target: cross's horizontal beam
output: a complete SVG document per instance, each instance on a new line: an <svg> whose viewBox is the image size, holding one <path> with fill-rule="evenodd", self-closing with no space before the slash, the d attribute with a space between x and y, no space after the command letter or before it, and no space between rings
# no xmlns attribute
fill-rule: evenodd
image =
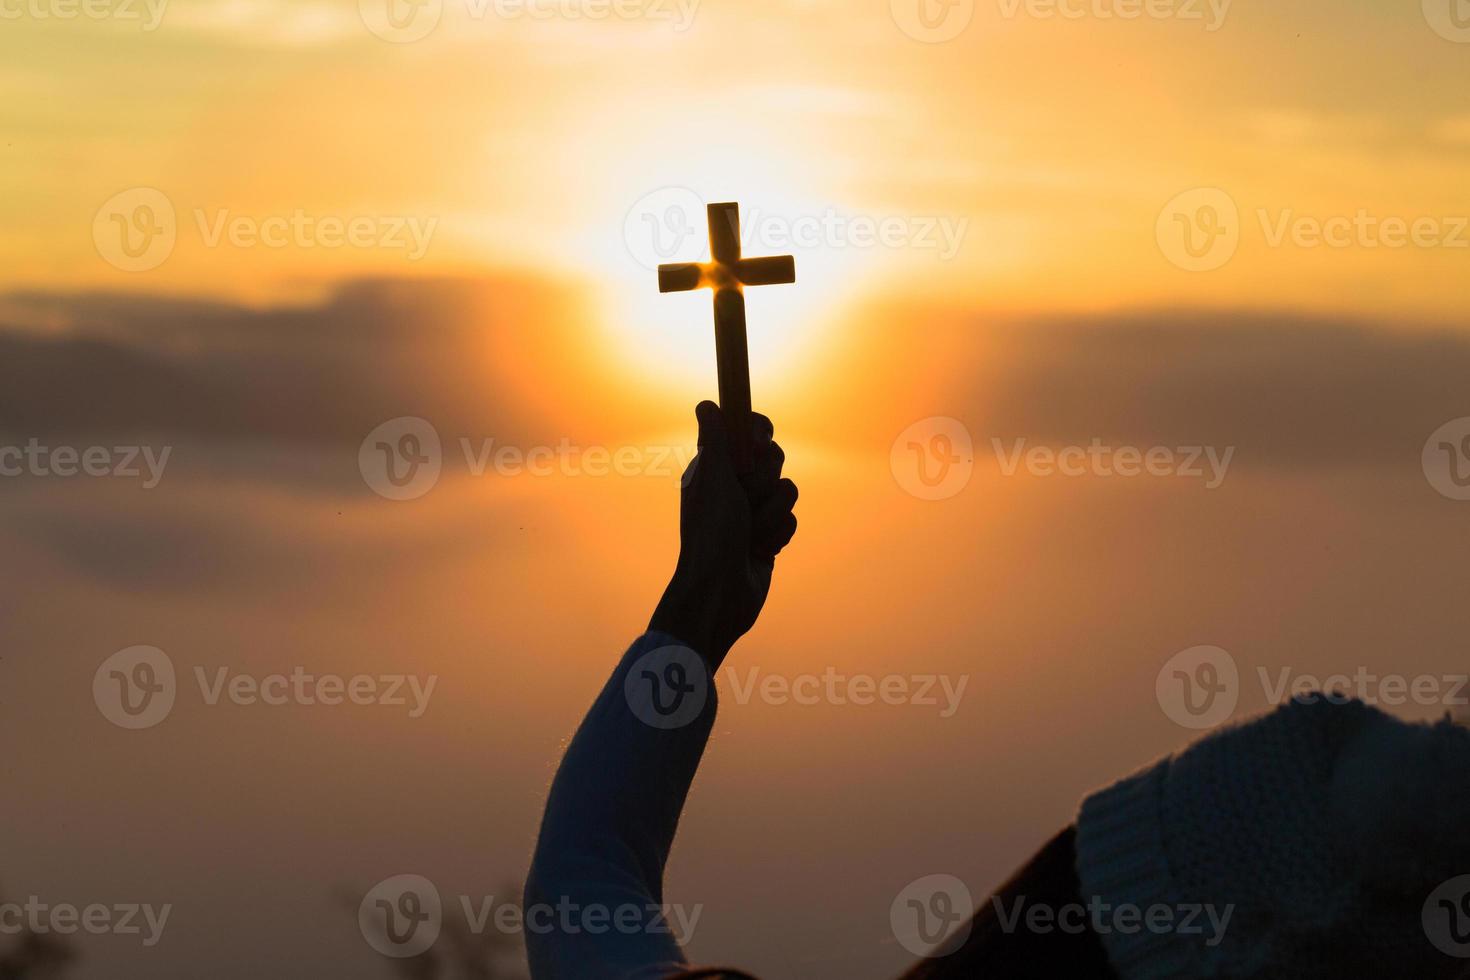
<svg viewBox="0 0 1470 980"><path fill-rule="evenodd" d="M661 264L658 268L658 281L660 293L687 291L700 288L704 274L704 267L698 263Z"/></svg>
<svg viewBox="0 0 1470 980"><path fill-rule="evenodd" d="M736 279L743 285L756 286L795 283L795 270L794 257L788 255L742 259L737 263L734 270Z"/></svg>
<svg viewBox="0 0 1470 980"><path fill-rule="evenodd" d="M795 281L795 266L793 256L773 256L738 260L731 266L715 263L706 264L694 263L667 264L659 266L659 292L664 293L686 291L707 287L720 288L732 285L755 286L791 283ZM721 272L734 281L724 281Z"/></svg>

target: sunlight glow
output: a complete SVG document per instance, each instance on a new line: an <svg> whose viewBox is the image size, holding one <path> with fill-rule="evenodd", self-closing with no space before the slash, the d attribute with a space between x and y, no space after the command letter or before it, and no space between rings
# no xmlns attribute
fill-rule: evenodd
<svg viewBox="0 0 1470 980"><path fill-rule="evenodd" d="M589 241L588 256L608 353L654 384L683 396L712 394L715 374L711 291L659 294L655 269L660 262L708 261L707 229L703 206L711 202L738 201L741 206L743 252L749 256L794 254L798 273L796 284L747 288L746 296L753 393L757 401L807 373L820 343L828 343L838 310L830 305L862 281L863 251L829 247L830 226L840 207L814 194L822 174L789 134L743 130L737 149L724 144L710 119L691 125L676 147L650 147L629 142L620 147L621 156L607 163L606 209L621 202L623 212L604 219L605 233Z"/></svg>

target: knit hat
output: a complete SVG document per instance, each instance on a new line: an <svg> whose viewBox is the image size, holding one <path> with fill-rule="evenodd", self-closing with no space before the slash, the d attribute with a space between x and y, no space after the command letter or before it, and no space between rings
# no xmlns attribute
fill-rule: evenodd
<svg viewBox="0 0 1470 980"><path fill-rule="evenodd" d="M1077 867L1083 903L1095 903L1092 922L1122 980L1255 980L1371 977L1456 978L1464 974L1470 958L1470 876L1470 826L1470 731L1446 721L1433 725L1403 723L1356 700L1314 694L1288 703L1262 718L1222 730L1084 800L1077 824Z"/></svg>

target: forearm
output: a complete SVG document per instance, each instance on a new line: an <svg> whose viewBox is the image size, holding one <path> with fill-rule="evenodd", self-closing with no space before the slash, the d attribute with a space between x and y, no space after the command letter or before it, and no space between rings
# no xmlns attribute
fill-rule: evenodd
<svg viewBox="0 0 1470 980"><path fill-rule="evenodd" d="M527 949L533 977L656 977L679 970L686 961L662 914L662 875L680 815L715 717L715 695L700 660L670 635L649 632L630 647L597 698L569 746L552 785L525 896ZM598 933L582 927L583 917L590 915L604 928Z"/></svg>

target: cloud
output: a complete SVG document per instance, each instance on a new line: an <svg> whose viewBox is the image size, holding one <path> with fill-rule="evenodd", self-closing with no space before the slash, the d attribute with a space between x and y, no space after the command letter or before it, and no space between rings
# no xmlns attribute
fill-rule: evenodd
<svg viewBox="0 0 1470 980"><path fill-rule="evenodd" d="M572 387L589 365L573 332L580 323L562 291L529 280L487 280L365 281L348 284L318 305L264 309L152 296L20 293L0 299L9 327L0 327L0 431L12 437L163 436L226 443L327 444L351 448L384 420L413 414L430 420L447 432L549 438L566 433L569 414L537 391L536 370L555 361Z"/></svg>
<svg viewBox="0 0 1470 980"><path fill-rule="evenodd" d="M495 505L473 487L446 486L435 507L394 507L363 491L354 458L341 453L287 460L278 456L252 468L235 461L231 480L198 475L208 462L189 477L166 479L153 491L122 480L37 480L13 486L5 501L6 531L0 538L15 558L11 571L61 584L77 577L120 592L163 597L174 595L270 595L282 600L309 595L322 604L360 577L374 580L488 551L505 535L483 518ZM239 473L274 473L276 481L313 479L314 494L293 493L238 480Z"/></svg>
<svg viewBox="0 0 1470 980"><path fill-rule="evenodd" d="M1470 333L1428 325L1371 323L1266 311L1141 311L1079 316L993 318L975 315L923 315L911 311L882 314L876 322L930 321L893 355L846 368L860 376L925 379L899 397L905 417L879 416L886 427L941 413L963 418L978 439L1027 437L1033 444L1084 445L1094 437L1143 447L1193 445L1238 446L1240 464L1285 467L1353 465L1409 466L1415 474L1424 440L1445 421L1470 414L1464 379L1470 375ZM871 439L892 438L899 429L869 427Z"/></svg>
<svg viewBox="0 0 1470 980"><path fill-rule="evenodd" d="M413 414L433 421L443 436L553 445L562 438L615 440L671 425L667 407L626 389L599 361L584 318L559 284L512 279L351 282L318 304L264 309L161 297L24 293L0 298L9 329L0 328L0 432L12 439L159 436L208 446L214 460L267 446L355 453L363 437L387 419ZM883 446L913 419L943 413L962 418L979 439L1025 437L1033 443L1085 444L1094 437L1140 446L1237 445L1241 466L1402 465L1416 461L1425 438L1445 421L1469 414L1470 333L1429 325L1372 323L1267 311L1149 311L1022 317L908 309L879 311L850 326L851 343L833 353L823 398L801 398L782 418L841 445ZM891 324L916 321L925 327L900 336ZM866 393L842 393L842 378Z"/></svg>

